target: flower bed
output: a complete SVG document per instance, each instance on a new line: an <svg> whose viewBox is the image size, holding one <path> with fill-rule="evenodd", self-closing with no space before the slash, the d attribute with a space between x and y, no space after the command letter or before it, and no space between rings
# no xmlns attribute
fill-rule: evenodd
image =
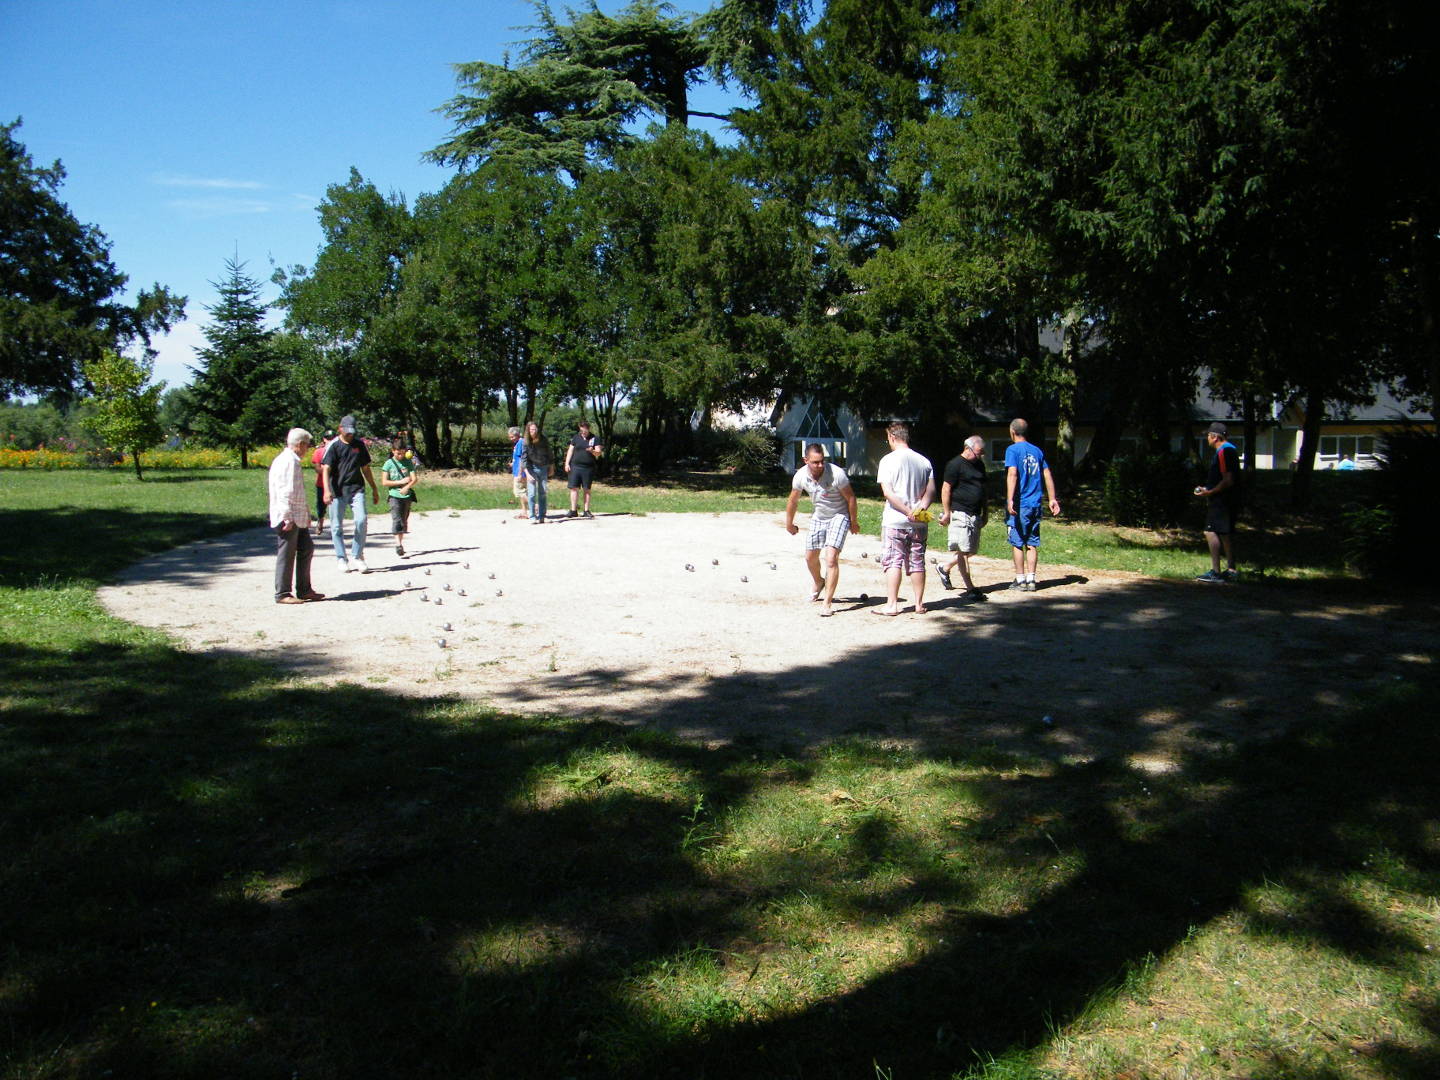
<svg viewBox="0 0 1440 1080"><path fill-rule="evenodd" d="M22 450L0 447L0 469L31 469L48 470L94 468L109 468L124 464L127 460L124 454L110 449L78 450L57 450L43 447L32 450ZM142 466L149 469L222 469L239 467L239 455L231 449L188 448L179 450L158 449L141 452ZM279 451L280 447L259 447L250 451L249 460L252 467L266 467Z"/></svg>

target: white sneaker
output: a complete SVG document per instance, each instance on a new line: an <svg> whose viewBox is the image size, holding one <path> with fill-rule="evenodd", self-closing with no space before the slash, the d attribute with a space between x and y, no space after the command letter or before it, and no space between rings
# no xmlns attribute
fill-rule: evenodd
<svg viewBox="0 0 1440 1080"><path fill-rule="evenodd" d="M369 573L370 570L363 558L356 558L353 562L353 567L361 573Z"/></svg>
<svg viewBox="0 0 1440 1080"><path fill-rule="evenodd" d="M337 558L336 562L337 570L342 573L347 573L352 569L346 559L342 558Z"/></svg>

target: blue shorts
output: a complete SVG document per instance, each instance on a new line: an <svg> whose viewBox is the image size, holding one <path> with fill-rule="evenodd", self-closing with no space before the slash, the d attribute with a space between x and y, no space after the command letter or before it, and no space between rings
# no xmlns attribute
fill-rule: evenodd
<svg viewBox="0 0 1440 1080"><path fill-rule="evenodd" d="M1021 507L1016 515L1007 516L1009 542L1012 547L1019 548L1029 547L1036 548L1040 547L1040 525L1043 507L1038 505L1030 507Z"/></svg>

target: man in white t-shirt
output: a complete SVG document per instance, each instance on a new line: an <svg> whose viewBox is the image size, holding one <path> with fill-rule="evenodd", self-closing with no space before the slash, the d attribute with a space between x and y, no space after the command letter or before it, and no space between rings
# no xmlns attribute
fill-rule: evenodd
<svg viewBox="0 0 1440 1080"><path fill-rule="evenodd" d="M805 465L795 473L786 510L785 527L792 536L798 533L794 518L801 493L809 493L814 504L807 538L805 559L813 584L809 599L813 602L823 600L822 617L833 615L832 604L838 580L838 556L843 547L847 532L859 533L858 510L853 489L844 470L826 461L821 444L811 443L805 449Z"/></svg>
<svg viewBox="0 0 1440 1080"><path fill-rule="evenodd" d="M909 448L909 426L896 422L887 427L887 438L891 451L880 460L877 475L885 501L882 517L882 566L887 579L888 601L886 607L873 609L876 614L894 616L899 614L899 591L902 575L908 573L915 595L914 613L924 614L925 554L928 537L929 507L935 497L934 469L928 459Z"/></svg>

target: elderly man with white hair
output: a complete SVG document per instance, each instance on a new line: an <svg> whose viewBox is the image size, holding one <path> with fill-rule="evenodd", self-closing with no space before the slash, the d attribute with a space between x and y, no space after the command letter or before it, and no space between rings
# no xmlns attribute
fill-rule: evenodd
<svg viewBox="0 0 1440 1080"><path fill-rule="evenodd" d="M310 447L312 437L307 430L296 427L287 432L286 446L271 463L268 476L269 522L278 544L274 579L275 599L277 604L297 604L326 598L311 588L310 570L314 547L309 528L311 520L309 502L303 476L303 456Z"/></svg>
<svg viewBox="0 0 1440 1080"><path fill-rule="evenodd" d="M986 471L983 459L984 441L979 435L972 435L965 440L962 452L946 464L941 491L941 524L948 526L948 546L954 557L937 571L945 589L953 588L950 570L959 569L967 597L982 601L985 596L975 587L970 573L969 558L978 553L980 533L986 521L985 504Z"/></svg>

